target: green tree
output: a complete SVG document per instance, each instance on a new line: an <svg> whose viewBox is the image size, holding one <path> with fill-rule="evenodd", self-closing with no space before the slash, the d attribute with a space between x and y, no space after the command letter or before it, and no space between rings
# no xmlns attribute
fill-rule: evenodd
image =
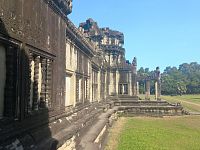
<svg viewBox="0 0 200 150"><path fill-rule="evenodd" d="M190 63L191 64L185 63L181 64L178 69L175 67L166 67L166 68L163 73L161 78L162 82L162 93L165 94L179 94L181 95L186 93L187 94L196 94L200 93L200 66L198 63L194 62Z"/></svg>

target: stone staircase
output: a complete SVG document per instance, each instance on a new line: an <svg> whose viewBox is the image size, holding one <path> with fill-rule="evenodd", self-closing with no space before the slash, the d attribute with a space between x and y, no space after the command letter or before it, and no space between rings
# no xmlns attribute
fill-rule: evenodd
<svg viewBox="0 0 200 150"><path fill-rule="evenodd" d="M124 101L128 100L133 101L138 101L139 99L139 97L137 96L121 95L117 96L110 96L107 98L111 101Z"/></svg>
<svg viewBox="0 0 200 150"><path fill-rule="evenodd" d="M81 106L72 109L66 112L66 114L58 115L50 117L48 122L42 122L42 117L38 124L34 125L28 120L27 123L21 122L14 124L9 125L9 120L8 123L8 128L1 128L0 133L0 150L8 149L6 150L14 149L18 149L41 150L52 150L57 149L61 150L68 149L77 149L80 145L82 137L87 133L90 128L97 123L102 122L100 126L99 124L96 132L97 138L101 131L108 122L109 118L113 111L108 111L111 106L113 106L113 103L101 102L103 103L94 102L96 103L84 104ZM96 143L100 142L100 140ZM100 115L105 114L102 116ZM0 126L1 127L1 123Z"/></svg>
<svg viewBox="0 0 200 150"><path fill-rule="evenodd" d="M70 124L62 129L62 124L58 130L63 129L59 132L57 131L53 138L58 139L56 140L60 142L57 145L58 150L72 149L81 150L99 150L104 148L105 144L105 140L107 136L108 132L107 131L110 126L112 126L112 122L117 119L118 115L129 116L136 116L140 115L151 116L159 116L182 115L184 111L183 112L183 107L179 104L171 104L166 101L152 101L146 100L142 101L138 100L138 97L132 97L124 96L117 99L113 97L112 101L106 101L101 103L93 104L89 107L84 108L75 114L72 114L72 119ZM63 122L63 126L68 124ZM67 120L71 119L69 116ZM55 127L59 127L56 124Z"/></svg>
<svg viewBox="0 0 200 150"><path fill-rule="evenodd" d="M58 141L57 146L58 150L74 149L79 150L97 150L103 148L104 138L107 134L107 130L112 123L113 119L112 118L116 111L116 107L112 108L114 104L111 102L102 102L100 103L93 104L89 107L87 107L72 115L67 117L68 122L70 120L71 123L67 126L67 122L65 121L64 121L66 118L63 118L63 124L58 128L58 125L55 125L55 129L56 127L58 131L55 131L56 134L52 136ZM44 150L44 147L39 148ZM47 145L49 144L45 144L43 145Z"/></svg>
<svg viewBox="0 0 200 150"><path fill-rule="evenodd" d="M138 101L139 100L138 96L132 96L124 95L120 95L118 98L118 100L123 101L129 100L130 101Z"/></svg>
<svg viewBox="0 0 200 150"><path fill-rule="evenodd" d="M153 101L147 100L138 100L140 99L136 96L122 96L115 100L114 102L114 106L118 106L118 110L121 114L128 115L140 115L155 116L174 115L179 115L186 114L183 108L180 104L172 104L164 100Z"/></svg>
<svg viewBox="0 0 200 150"><path fill-rule="evenodd" d="M48 123L38 126L32 127L27 129L19 124L7 129L9 129L8 131L0 130L1 136L1 142L6 141L5 145L2 148L0 145L0 150L6 147L12 149L13 146L17 144L19 148L34 150L55 150L53 149L64 150L68 149L75 150L98 150L104 148L108 128L111 126L113 121L116 120L118 115L131 116L145 115L150 116L178 115L184 114L183 107L179 104L171 104L166 101L155 101L143 100L145 101L138 100L138 97L130 96L121 96L116 98L112 97L114 99L111 101L106 101L99 103L84 104L83 106L76 107L75 109L69 110L67 114L59 115L50 117ZM9 141L10 137L8 137L6 132L13 132L11 141ZM13 131L17 131L15 136Z"/></svg>
<svg viewBox="0 0 200 150"><path fill-rule="evenodd" d="M114 105L118 107L118 112L120 112L120 114L133 115L141 115L156 116L173 115L177 115L188 114L183 108L180 104L172 104L164 100L152 100L154 101L146 100L139 100L139 97L137 96L119 95L121 96L117 96L109 97L109 99L113 101Z"/></svg>
<svg viewBox="0 0 200 150"><path fill-rule="evenodd" d="M96 121L83 132L79 137L79 142L77 142L78 146L77 145L77 150L99 150L104 148L106 140L105 142L105 140L108 132L107 131L110 126L112 126L113 119L114 120L116 120L117 116L115 112L117 112L118 107L114 107L114 108L109 109L106 111L102 113L98 116L97 115Z"/></svg>

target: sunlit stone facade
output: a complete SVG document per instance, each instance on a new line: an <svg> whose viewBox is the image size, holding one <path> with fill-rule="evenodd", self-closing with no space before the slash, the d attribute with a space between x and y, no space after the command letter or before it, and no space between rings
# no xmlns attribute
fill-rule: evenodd
<svg viewBox="0 0 200 150"><path fill-rule="evenodd" d="M137 62L136 58L134 58L132 63L128 63L130 62L125 59L125 49L123 48L124 40L124 36L122 32L112 30L108 28L99 28L96 22L91 19L89 19L85 22L80 24L79 29L84 35L84 36L92 41L95 45L97 50L96 51L96 57L98 57L94 62L101 58L102 62L102 65L105 69L106 79L104 80L108 81L105 85L105 90L107 96L117 96L124 95L135 96L137 95L136 84L136 72Z"/></svg>
<svg viewBox="0 0 200 150"><path fill-rule="evenodd" d="M106 28L99 28L96 22L91 19L89 19L78 28L66 16L72 12L72 0L1 0L0 5L0 67L1 71L0 78L0 148L14 149L18 146L27 149L55 149L61 146L66 141L72 138L70 135L77 137L81 134L80 130L92 122L87 120L94 120L96 115L102 112L103 104L107 107L106 101L109 101L111 97L117 98L123 95L130 96L136 96L136 59L131 63L125 59L124 38L123 33ZM73 130L67 130L70 125Z"/></svg>

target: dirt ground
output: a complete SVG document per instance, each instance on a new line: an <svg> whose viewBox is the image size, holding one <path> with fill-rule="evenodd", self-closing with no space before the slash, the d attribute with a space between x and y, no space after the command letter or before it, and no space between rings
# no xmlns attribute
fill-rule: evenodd
<svg viewBox="0 0 200 150"><path fill-rule="evenodd" d="M112 128L109 129L109 135L108 139L108 143L106 145L105 150L116 150L117 148L118 141L119 139L119 135L123 129L125 122L126 124L127 119L123 117L120 117L117 122L114 123ZM109 139L113 139L111 140L109 140Z"/></svg>

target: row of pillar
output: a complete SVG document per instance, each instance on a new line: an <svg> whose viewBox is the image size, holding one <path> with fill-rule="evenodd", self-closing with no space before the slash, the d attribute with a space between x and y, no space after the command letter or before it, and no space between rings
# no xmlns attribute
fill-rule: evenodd
<svg viewBox="0 0 200 150"><path fill-rule="evenodd" d="M51 107L51 91L52 73L52 60L30 53L29 58L30 85L30 94L28 104L28 111L37 110L38 110L40 106L42 108L47 107Z"/></svg>
<svg viewBox="0 0 200 150"><path fill-rule="evenodd" d="M89 85L88 81L89 83L88 77L84 77L84 76L77 75L76 78L76 86L75 84L76 88L76 103L83 103L89 99L89 86L87 85Z"/></svg>
<svg viewBox="0 0 200 150"><path fill-rule="evenodd" d="M109 72L110 76L109 85L109 95L117 94L116 95L122 94L122 95L124 94L132 96L133 95L137 95L137 94L139 90L139 88L137 88L136 79L133 77L132 72L126 72L127 77L126 81L122 82L120 82L120 72L117 70L113 72L111 71ZM126 90L125 90L124 86L127 86Z"/></svg>
<svg viewBox="0 0 200 150"><path fill-rule="evenodd" d="M161 91L160 82L156 80L155 83L155 99L157 100L161 100L160 95L161 97ZM145 97L146 100L150 100L150 80L146 80Z"/></svg>

